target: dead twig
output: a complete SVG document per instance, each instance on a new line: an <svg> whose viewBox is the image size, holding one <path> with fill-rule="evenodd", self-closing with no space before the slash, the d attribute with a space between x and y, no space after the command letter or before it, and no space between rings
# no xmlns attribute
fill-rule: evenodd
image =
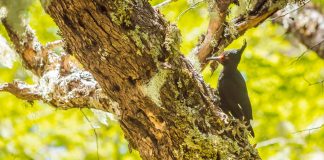
<svg viewBox="0 0 324 160"><path fill-rule="evenodd" d="M99 149L98 136L97 132L95 128L88 117L87 116L80 107L81 114L82 113L86 120L90 125L94 133L96 141L97 156L97 159L99 160L100 159L99 156Z"/></svg>

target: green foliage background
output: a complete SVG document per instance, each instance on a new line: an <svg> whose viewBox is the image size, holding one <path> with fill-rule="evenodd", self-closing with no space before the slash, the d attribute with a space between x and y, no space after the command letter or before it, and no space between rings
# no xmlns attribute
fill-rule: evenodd
<svg viewBox="0 0 324 160"><path fill-rule="evenodd" d="M252 143L257 143L261 157L265 159L283 160L288 159L324 159L324 129L320 128L308 131L303 130L322 126L324 122L324 84L308 85L324 79L324 61L318 58L316 54L310 51L300 44L292 44L286 39L294 39L291 35L286 34L283 28L267 21L256 29L252 29L227 48L239 48L242 43L242 39L246 39L249 44L239 67L246 80L253 108L255 139L251 139ZM55 109L40 102L32 104L22 101L7 93L0 93L0 159L97 159L96 139L91 126L79 109L75 109L64 111ZM208 12L206 4L200 3L184 14L180 14L192 5L195 1L178 0L160 10L170 22L177 23L181 31L183 43L181 47L183 54L188 54L196 44L200 35L205 31L208 24ZM108 125L101 124L98 119L90 110L83 110L95 127L98 134L99 147L98 151L101 159L125 160L140 159L137 151L129 152L127 143L117 122L108 119ZM43 44L60 38L57 34L58 30L51 18L46 15L38 1L29 6L30 24ZM0 65L0 82L10 82L14 79L19 79L32 83L33 81L30 73L26 71L18 60L10 70ZM203 73L204 78L212 87L216 87L218 74L221 67L212 75L208 67ZM0 30L1 35L7 38L4 28L1 25ZM298 62L295 58L304 52L306 53ZM153 6L163 0L152 0ZM316 0L318 4L324 6L322 0Z"/></svg>

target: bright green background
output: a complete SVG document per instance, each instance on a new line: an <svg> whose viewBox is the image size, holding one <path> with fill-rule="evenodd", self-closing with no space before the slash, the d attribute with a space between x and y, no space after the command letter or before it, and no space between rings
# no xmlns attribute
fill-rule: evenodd
<svg viewBox="0 0 324 160"><path fill-rule="evenodd" d="M239 48L244 37L249 43L239 67L246 80L253 108L255 139L251 139L252 142L263 146L258 149L263 159L324 159L324 129L320 128L309 132L297 132L306 129L321 126L324 122L324 86L320 84L310 86L307 81L314 83L324 79L324 61L317 57L315 53L308 51L297 63L293 63L299 55L306 51L305 47L300 44L292 44L287 39L293 39L292 35L287 35L282 27L272 24L269 20L255 29L251 29L241 38L233 43L229 48ZM96 138L89 123L78 109L64 111L55 109L40 102L30 104L6 93L0 93L0 159L96 159ZM179 0L160 10L167 19L174 23L181 29L183 42L181 48L184 54L188 54L192 48L196 45L198 37L203 33L208 24L208 11L205 4L201 4L179 17L180 13L191 5L185 0ZM118 124L114 121L108 119L109 125L103 125L91 111L84 110L85 114L90 118L91 122L97 129L99 144L99 154L101 159L140 159L136 150L129 154L128 145ZM60 38L56 34L58 30L54 23L43 11L38 1L29 8L31 26L43 44ZM18 60L11 69L0 67L0 82L10 82L14 79L24 80L32 83L31 74L25 71ZM212 77L208 67L203 73L206 81L213 87L217 87L217 77L221 66ZM2 25L0 31L1 35L7 37ZM154 0L151 4L156 4L161 1Z"/></svg>

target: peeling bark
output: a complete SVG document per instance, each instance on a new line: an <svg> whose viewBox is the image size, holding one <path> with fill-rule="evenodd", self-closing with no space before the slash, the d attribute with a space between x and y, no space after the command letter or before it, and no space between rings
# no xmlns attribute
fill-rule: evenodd
<svg viewBox="0 0 324 160"><path fill-rule="evenodd" d="M47 7L47 11L53 18L59 27L66 43L66 50L73 55L84 65L85 69L90 71L108 96L119 104L120 115L119 120L126 137L132 148L139 149L142 159L191 159L195 157L199 159L223 159L234 158L257 159L258 155L256 151L248 142L245 126L233 122L222 113L217 104L217 98L209 87L203 82L202 78L188 61L179 51L179 35L176 27L169 24L153 9L147 1L102 1L98 0L72 1L68 0L60 1L53 0ZM226 119L233 123L225 123ZM234 134L231 129L238 130Z"/></svg>
<svg viewBox="0 0 324 160"><path fill-rule="evenodd" d="M49 43L45 46L42 46L37 39L29 26L25 26L24 32L18 32L8 23L6 17L2 21L7 31L9 36L15 47L16 52L19 54L25 67L39 77L37 84L29 85L20 81L16 81L12 83L0 84L0 91L10 92L17 97L27 101L40 100L49 103L55 107L61 109L66 109L78 107L94 108L102 110L111 111L111 112L116 110L116 106L114 102L102 92L101 88L90 73L81 68L74 62L64 52L59 55L53 52L53 49L59 45L63 44L63 41L58 41Z"/></svg>

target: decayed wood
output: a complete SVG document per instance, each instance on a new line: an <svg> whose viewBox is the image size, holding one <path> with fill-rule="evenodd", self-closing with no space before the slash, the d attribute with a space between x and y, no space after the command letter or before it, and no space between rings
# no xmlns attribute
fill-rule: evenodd
<svg viewBox="0 0 324 160"><path fill-rule="evenodd" d="M203 81L201 77L188 61L179 51L179 32L176 27L166 22L150 5L147 1L109 1L91 0L77 1L65 0L61 1L53 0L46 8L60 29L66 43L66 50L77 58L93 75L108 96L118 103L120 112L119 119L122 128L131 146L139 151L143 159L190 159L194 158L201 159L223 159L234 158L257 159L258 155L255 149L249 144L244 126L239 123L226 123L224 115L217 106L217 98L212 91Z"/></svg>
<svg viewBox="0 0 324 160"><path fill-rule="evenodd" d="M7 18L3 18L2 21L9 36L15 47L16 52L19 54L26 69L32 71L39 79L35 84L30 85L20 81L16 81L12 83L0 84L0 91L5 91L11 93L21 99L29 101L36 100L41 100L48 103L57 108L62 109L66 109L78 107L79 108L94 108L113 112L119 106L103 93L101 88L90 73L77 65L67 57L70 57L63 52L59 55L53 52L53 49L64 42L58 41L49 43L45 46L41 45L28 25L24 27L24 32L21 33L16 30L7 22Z"/></svg>

